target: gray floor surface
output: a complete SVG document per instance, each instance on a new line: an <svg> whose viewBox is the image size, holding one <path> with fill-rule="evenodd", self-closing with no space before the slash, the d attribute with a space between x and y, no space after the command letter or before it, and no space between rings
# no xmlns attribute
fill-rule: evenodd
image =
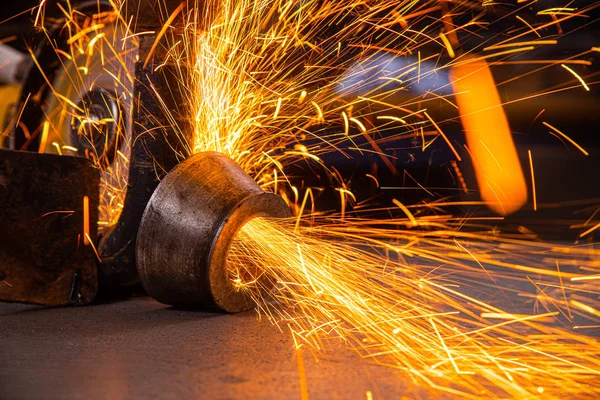
<svg viewBox="0 0 600 400"><path fill-rule="evenodd" d="M265 320L259 321L253 312L236 315L227 315L177 310L160 304L148 298L139 298L130 300L88 307L51 309L15 304L0 304L0 399L208 399L301 399L298 365L290 333L282 332ZM372 364L341 345L335 345L318 363L306 350L303 356L310 399L366 399L366 391L371 391L374 399L399 398L411 387L410 382L391 369Z"/></svg>

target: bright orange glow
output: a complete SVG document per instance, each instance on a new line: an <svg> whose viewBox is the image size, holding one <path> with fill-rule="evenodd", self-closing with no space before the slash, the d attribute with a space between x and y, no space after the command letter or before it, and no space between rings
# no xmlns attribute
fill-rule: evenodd
<svg viewBox="0 0 600 400"><path fill-rule="evenodd" d="M89 245L90 243L89 236L90 232L90 228L89 205L89 198L88 196L84 196L83 201L83 221L84 245Z"/></svg>
<svg viewBox="0 0 600 400"><path fill-rule="evenodd" d="M50 126L48 122L47 121L43 123L42 134L40 141L39 149L38 152L40 153L44 153L46 146Z"/></svg>
<svg viewBox="0 0 600 400"><path fill-rule="evenodd" d="M457 65L452 67L450 71L451 80L459 110L467 141L472 157L481 196L491 210L501 215L508 215L520 209L527 202L527 190L526 183L509 127L492 74L487 63L482 60Z"/></svg>

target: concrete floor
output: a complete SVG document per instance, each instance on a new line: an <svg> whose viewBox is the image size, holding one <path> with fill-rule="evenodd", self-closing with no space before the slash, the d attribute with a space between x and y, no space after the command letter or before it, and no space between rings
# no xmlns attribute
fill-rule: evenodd
<svg viewBox="0 0 600 400"><path fill-rule="evenodd" d="M258 321L253 313L234 315L213 314L172 309L146 297L113 303L86 307L48 309L32 306L0 303L0 399L208 399L301 399L298 365L290 334L281 332L267 321ZM371 391L375 399L400 398L408 390L415 396L415 388L392 370L369 363L340 345L318 362L307 352L303 353L308 388L311 399L366 399L366 391Z"/></svg>

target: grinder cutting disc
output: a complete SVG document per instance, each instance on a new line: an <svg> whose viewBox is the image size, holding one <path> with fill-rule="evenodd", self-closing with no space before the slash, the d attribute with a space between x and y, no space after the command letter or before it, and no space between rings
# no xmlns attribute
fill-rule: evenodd
<svg viewBox="0 0 600 400"><path fill-rule="evenodd" d="M74 34L67 40L69 57L65 57L64 64L58 69L47 97L42 124L46 124L40 142L40 152L59 154L75 154L88 158L101 171L99 227L106 231L117 222L121 212L127 186L132 126L132 113L135 64L138 51L137 42L127 38L127 28L114 12L107 12L98 17L89 17L84 21L75 21L75 23L89 25L89 28L80 28L79 32L88 31L85 35Z"/></svg>

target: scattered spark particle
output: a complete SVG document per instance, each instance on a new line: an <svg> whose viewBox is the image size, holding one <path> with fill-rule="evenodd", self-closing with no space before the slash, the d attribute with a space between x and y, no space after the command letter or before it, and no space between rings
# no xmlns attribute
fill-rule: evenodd
<svg viewBox="0 0 600 400"><path fill-rule="evenodd" d="M574 70L563 63L562 62L561 67L562 67L571 73L581 84L585 90L589 92L591 90L581 76L574 71Z"/></svg>
<svg viewBox="0 0 600 400"><path fill-rule="evenodd" d="M361 131L361 132L365 133L367 130L365 126L361 121L354 117L349 119L350 121L355 123L359 128Z"/></svg>
<svg viewBox="0 0 600 400"><path fill-rule="evenodd" d="M50 127L50 123L47 121L43 123L42 135L40 141L39 149L38 152L40 153L44 153L46 147L46 143L48 139L48 136Z"/></svg>
<svg viewBox="0 0 600 400"><path fill-rule="evenodd" d="M469 192L463 175L458 166L457 162L453 160L452 159L450 163L456 175L463 193L467 194Z"/></svg>
<svg viewBox="0 0 600 400"><path fill-rule="evenodd" d="M278 118L282 103L282 97L278 98L275 111L273 116L273 120L275 120Z"/></svg>
<svg viewBox="0 0 600 400"><path fill-rule="evenodd" d="M559 42L556 40L538 40L534 41L528 41L520 42L506 43L498 45L494 45L486 47L482 50L486 51L504 48L513 47L527 46L536 45L553 45Z"/></svg>
<svg viewBox="0 0 600 400"><path fill-rule="evenodd" d="M83 227L84 241L84 245L89 245L91 241L89 240L90 228L90 218L89 201L89 197L84 195L83 200Z"/></svg>
<svg viewBox="0 0 600 400"><path fill-rule="evenodd" d="M153 56L159 43L161 38L163 37L167 30L175 20L184 8L186 3L182 2L172 13L164 24L156 37L154 42L150 50L147 55L144 63L142 68L146 68Z"/></svg>
<svg viewBox="0 0 600 400"><path fill-rule="evenodd" d="M95 245L88 234L85 235L85 240L90 244L95 254L98 261L98 262L102 262L102 261L101 257L100 257Z"/></svg>
<svg viewBox="0 0 600 400"><path fill-rule="evenodd" d="M440 38L444 44L451 59L455 57L455 53L450 42L446 36L443 32L440 32L439 36Z"/></svg>
<svg viewBox="0 0 600 400"><path fill-rule="evenodd" d="M589 153L573 140L557 128L553 126L546 122L543 122L543 126L544 125L568 141L586 156L589 156Z"/></svg>
<svg viewBox="0 0 600 400"><path fill-rule="evenodd" d="M599 223L593 226L579 235L580 238L582 238L593 232L599 228L600 228L600 221Z"/></svg>
<svg viewBox="0 0 600 400"><path fill-rule="evenodd" d="M303 90L300 95L298 102L298 104L300 104L301 105L304 101L307 95L307 91L305 90Z"/></svg>
<svg viewBox="0 0 600 400"><path fill-rule="evenodd" d="M517 19L524 23L526 26L530 28L530 30L534 33L539 37L541 37L541 35L536 31L540 28L535 28L532 26L526 21L523 18L518 15L517 14L516 19Z"/></svg>
<svg viewBox="0 0 600 400"><path fill-rule="evenodd" d="M537 199L536 190L535 179L533 163L531 150L528 150L528 154L530 167L531 179L532 191L533 203L533 207L534 211L537 211Z"/></svg>
<svg viewBox="0 0 600 400"><path fill-rule="evenodd" d="M393 199L392 202L406 214L410 221L413 227L414 226L418 226L419 224L414 215L410 212L406 206L396 199Z"/></svg>
<svg viewBox="0 0 600 400"><path fill-rule="evenodd" d="M60 145L56 142L52 142L52 144L56 149L57 153L60 155L62 155L62 153Z"/></svg>
<svg viewBox="0 0 600 400"><path fill-rule="evenodd" d="M573 299L570 300L570 305L571 305L584 311L596 316L600 316L600 311L599 311L592 307L586 304L585 304Z"/></svg>
<svg viewBox="0 0 600 400"><path fill-rule="evenodd" d="M577 277L571 278L571 281L581 281L596 280L600 279L600 275L588 275L590 276Z"/></svg>
<svg viewBox="0 0 600 400"><path fill-rule="evenodd" d="M370 174L365 174L365 176L370 178L374 181L377 188L379 188L380 187L379 182L376 177Z"/></svg>
<svg viewBox="0 0 600 400"><path fill-rule="evenodd" d="M428 112L424 112L424 114L429 120L435 128L440 134L446 142L452 151L459 162L463 160L462 159L448 138L443 132L437 124L427 113Z"/></svg>

